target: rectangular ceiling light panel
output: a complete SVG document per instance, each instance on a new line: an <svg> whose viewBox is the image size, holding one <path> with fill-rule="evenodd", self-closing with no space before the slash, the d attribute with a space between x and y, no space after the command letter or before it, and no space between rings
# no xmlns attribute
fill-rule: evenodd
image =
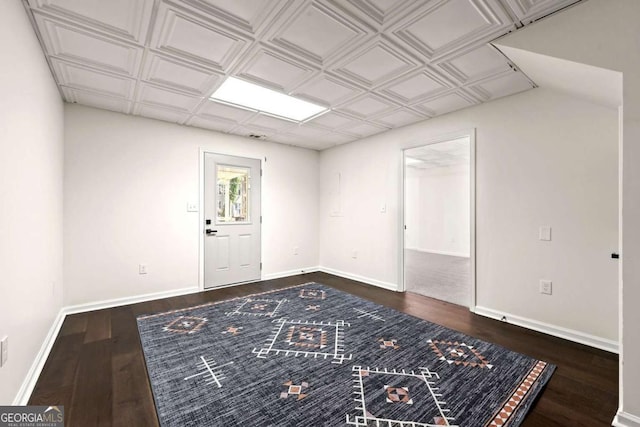
<svg viewBox="0 0 640 427"><path fill-rule="evenodd" d="M327 108L248 82L232 77L228 77L222 85L214 92L210 98L211 100L224 102L293 120L300 122L324 112L328 110Z"/></svg>

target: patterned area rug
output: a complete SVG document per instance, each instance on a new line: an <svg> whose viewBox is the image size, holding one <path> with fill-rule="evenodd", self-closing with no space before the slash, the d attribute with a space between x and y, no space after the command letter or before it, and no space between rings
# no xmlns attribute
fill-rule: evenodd
<svg viewBox="0 0 640 427"><path fill-rule="evenodd" d="M360 427L493 426L516 426L521 423L531 405L553 373L554 366L373 303L317 283L308 283L300 286L138 318L138 325L159 419L162 426L356 426Z"/></svg>

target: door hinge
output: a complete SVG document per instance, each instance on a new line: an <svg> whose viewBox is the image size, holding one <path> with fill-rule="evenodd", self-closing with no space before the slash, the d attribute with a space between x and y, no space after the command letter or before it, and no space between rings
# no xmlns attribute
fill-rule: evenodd
<svg viewBox="0 0 640 427"><path fill-rule="evenodd" d="M260 268L262 271L262 261L260 264Z"/></svg>
<svg viewBox="0 0 640 427"><path fill-rule="evenodd" d="M261 178L263 175L263 171L261 168L260 173Z"/></svg>
<svg viewBox="0 0 640 427"><path fill-rule="evenodd" d="M262 224L263 219L261 215L260 218L260 223Z"/></svg>

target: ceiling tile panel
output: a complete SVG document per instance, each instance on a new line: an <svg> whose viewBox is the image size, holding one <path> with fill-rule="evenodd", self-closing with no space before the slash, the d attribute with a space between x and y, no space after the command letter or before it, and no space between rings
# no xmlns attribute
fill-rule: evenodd
<svg viewBox="0 0 640 427"><path fill-rule="evenodd" d="M340 106L337 110L363 119L367 117L383 113L383 112L397 108L397 106L389 101L373 94L367 94Z"/></svg>
<svg viewBox="0 0 640 427"><path fill-rule="evenodd" d="M419 4L420 0L347 0L347 2L359 10L367 19L372 21L373 24L382 25L388 24L391 21L397 16L403 14L412 9L414 5ZM335 1L344 5L344 1L334 0Z"/></svg>
<svg viewBox="0 0 640 427"><path fill-rule="evenodd" d="M187 123L192 126L223 132L229 132L238 125L232 121L219 119L215 119L210 117L206 117L193 116Z"/></svg>
<svg viewBox="0 0 640 427"><path fill-rule="evenodd" d="M263 26L274 10L279 10L288 2L273 0L266 1L246 0L182 0L186 3L219 20L253 35Z"/></svg>
<svg viewBox="0 0 640 427"><path fill-rule="evenodd" d="M139 89L138 102L146 104L152 104L164 107L178 109L187 112L192 111L202 100L202 98L190 96L175 91L142 83Z"/></svg>
<svg viewBox="0 0 640 427"><path fill-rule="evenodd" d="M255 111L239 108L232 106L212 101L208 101L201 106L197 114L206 118L231 120L237 123L244 121L255 115Z"/></svg>
<svg viewBox="0 0 640 427"><path fill-rule="evenodd" d="M418 63L389 42L382 39L377 39L370 43L367 43L364 47L353 53L336 65L331 68L333 72L367 87L372 88L388 81L412 70L418 66Z"/></svg>
<svg viewBox="0 0 640 427"><path fill-rule="evenodd" d="M353 123L358 121L358 120L340 113L332 111L319 116L309 122L315 125L319 125L325 127L329 129L335 129L346 126Z"/></svg>
<svg viewBox="0 0 640 427"><path fill-rule="evenodd" d="M395 80L388 84L383 88L381 88L381 92L404 104L413 103L418 100L427 98L450 89L451 85L427 70L421 70L420 72Z"/></svg>
<svg viewBox="0 0 640 427"><path fill-rule="evenodd" d="M420 10L410 15L394 27L392 34L413 48L427 59L432 61L448 55L465 46L488 41L516 27L497 0L445 0L426 2Z"/></svg>
<svg viewBox="0 0 640 427"><path fill-rule="evenodd" d="M224 76L206 69L174 59L150 52L146 62L147 65L144 76L145 80L160 85L166 86L196 95L205 95L213 88L216 83L221 82Z"/></svg>
<svg viewBox="0 0 640 427"><path fill-rule="evenodd" d="M484 78L490 75L498 74L509 70L510 68L508 61L501 53L491 46L485 44L439 65L442 69L452 75L462 84Z"/></svg>
<svg viewBox="0 0 640 427"><path fill-rule="evenodd" d="M236 74L244 79L288 93L302 82L312 77L318 71L311 67L303 64L293 59L263 48L259 48L249 55L249 60L240 67Z"/></svg>
<svg viewBox="0 0 640 427"><path fill-rule="evenodd" d="M286 130L298 125L297 123L281 119L271 116L265 114L259 113L250 118L249 120L244 123L250 125L268 129L273 132L285 132Z"/></svg>
<svg viewBox="0 0 640 427"><path fill-rule="evenodd" d="M105 95L123 98L130 98L133 94L135 87L136 81L126 77L101 72L82 66L53 59L51 62L56 75L60 84L64 86L85 90L100 92Z"/></svg>
<svg viewBox="0 0 640 427"><path fill-rule="evenodd" d="M218 71L226 71L235 61L242 50L248 43L245 38L228 29L197 17L173 6L162 2L158 15L158 20L151 43L152 47L166 53L179 56L188 60L195 61Z"/></svg>
<svg viewBox="0 0 640 427"><path fill-rule="evenodd" d="M521 22L525 25L565 7L569 6L576 3L581 0L502 0L515 14Z"/></svg>
<svg viewBox="0 0 640 427"><path fill-rule="evenodd" d="M375 118L375 122L381 125L386 127L393 128L404 126L408 124L418 122L427 119L426 115L421 115L413 111L403 108L381 116Z"/></svg>
<svg viewBox="0 0 640 427"><path fill-rule="evenodd" d="M29 4L35 9L72 19L89 27L112 34L137 43L144 43L150 21L154 0L78 0L74 1L66 0L29 0Z"/></svg>
<svg viewBox="0 0 640 427"><path fill-rule="evenodd" d="M497 78L485 81L474 86L472 86L472 90L477 93L480 94L483 101L487 101L528 90L533 88L533 86L525 75L520 72L510 72Z"/></svg>
<svg viewBox="0 0 640 427"><path fill-rule="evenodd" d="M328 133L328 130L324 128L316 127L312 125L308 125L306 126L296 126L292 128L287 130L286 134L290 135L294 135L303 138L312 139L319 138Z"/></svg>
<svg viewBox="0 0 640 427"><path fill-rule="evenodd" d="M41 31L44 45L51 56L69 61L81 63L113 72L133 76L137 75L142 57L142 48L84 30L78 27L57 21L53 18L35 13L35 19Z"/></svg>
<svg viewBox="0 0 640 427"><path fill-rule="evenodd" d="M440 115L467 107L471 106L475 103L460 92L455 92L415 105L414 107L432 116Z"/></svg>
<svg viewBox="0 0 640 427"><path fill-rule="evenodd" d="M297 88L292 94L326 106L334 106L340 103L357 96L363 94L363 90L359 89L354 86L350 85L339 80L334 77L328 76L323 74L317 77Z"/></svg>
<svg viewBox="0 0 640 427"><path fill-rule="evenodd" d="M176 123L184 123L189 118L188 114L183 112L158 106L138 104L134 108L134 114L149 118L157 119L158 120Z"/></svg>
<svg viewBox="0 0 640 427"><path fill-rule="evenodd" d="M76 103L92 107L123 113L130 113L131 103L126 99L107 96L93 92L63 86L61 89L67 101L72 103Z"/></svg>
<svg viewBox="0 0 640 427"><path fill-rule="evenodd" d="M368 36L372 32L355 20L350 18L343 12L334 10L326 3L318 1L316 2L306 2L292 15L288 17L285 21L274 26L274 34L268 38L270 43L304 57L318 66L322 66L346 49L351 48Z"/></svg>
<svg viewBox="0 0 640 427"><path fill-rule="evenodd" d="M388 130L388 128L371 123L362 121L353 126L349 126L343 130L344 132L355 135L362 138L368 136L382 132Z"/></svg>

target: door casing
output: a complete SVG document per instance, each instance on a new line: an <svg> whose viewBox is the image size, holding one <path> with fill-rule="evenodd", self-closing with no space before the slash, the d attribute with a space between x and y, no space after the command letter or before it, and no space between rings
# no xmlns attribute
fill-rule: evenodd
<svg viewBox="0 0 640 427"><path fill-rule="evenodd" d="M205 222L205 158L207 154L225 156L240 157L252 160L256 160L260 161L260 173L262 179L262 159L258 158L218 152L200 148L199 151L199 204L198 211L199 223L198 227L199 243L198 252L199 263L198 274L198 286L201 291L213 289L217 289L263 280L262 268L260 271L260 278L240 283L232 283L211 288L205 288L205 231L206 227ZM260 232L262 236L262 208L261 206L259 222ZM264 251L264 244L261 237L260 248L261 259ZM260 198L262 201L262 190L263 186L261 182L260 191ZM262 265L262 258L259 263Z"/></svg>

